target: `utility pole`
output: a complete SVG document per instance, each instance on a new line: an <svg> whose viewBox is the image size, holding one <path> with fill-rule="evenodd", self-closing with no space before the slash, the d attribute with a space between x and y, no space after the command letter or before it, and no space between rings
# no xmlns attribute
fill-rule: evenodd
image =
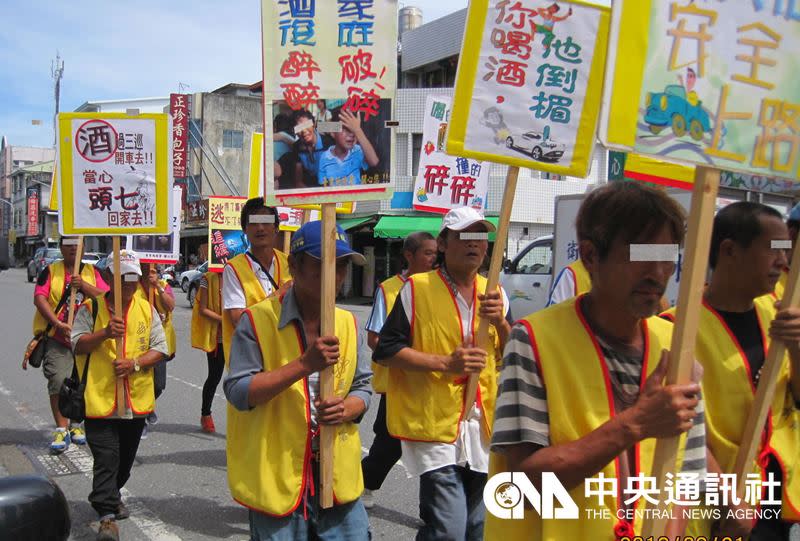
<svg viewBox="0 0 800 541"><path fill-rule="evenodd" d="M59 111L60 99L60 82L63 76L64 70L64 62L60 57L58 51L55 61L51 62L51 75L54 81L54 94L55 102L54 125L54 148L57 143L57 119Z"/></svg>

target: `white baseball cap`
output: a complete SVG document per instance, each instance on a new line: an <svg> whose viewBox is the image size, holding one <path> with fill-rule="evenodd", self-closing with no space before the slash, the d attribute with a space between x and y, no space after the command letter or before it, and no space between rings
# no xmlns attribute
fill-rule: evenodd
<svg viewBox="0 0 800 541"><path fill-rule="evenodd" d="M142 274L139 255L134 250L120 250L120 274L122 275L131 274L142 276ZM113 274L115 267L113 260L109 262L108 268Z"/></svg>
<svg viewBox="0 0 800 541"><path fill-rule="evenodd" d="M459 207L451 210L444 216L440 230L440 232L449 229L453 231L462 231L467 228L476 223L483 223L486 227L488 232L495 232L496 228L491 222L487 221L479 211L471 207Z"/></svg>

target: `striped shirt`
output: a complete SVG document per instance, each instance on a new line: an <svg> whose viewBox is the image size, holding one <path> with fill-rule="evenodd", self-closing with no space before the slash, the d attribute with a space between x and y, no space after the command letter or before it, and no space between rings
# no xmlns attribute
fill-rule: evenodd
<svg viewBox="0 0 800 541"><path fill-rule="evenodd" d="M540 448L550 446L549 416L546 390L541 378L529 335L524 325L518 322L512 329L504 351L503 366L499 383L491 450L502 452L504 447L521 443L532 443ZM642 365L642 356L629 351L621 351L620 346L612 348L598 337L615 393L615 401L629 407L639 396ZM698 413L688 434L682 469L683 473L697 473L701 479L706 475L705 423L703 399L694 410Z"/></svg>

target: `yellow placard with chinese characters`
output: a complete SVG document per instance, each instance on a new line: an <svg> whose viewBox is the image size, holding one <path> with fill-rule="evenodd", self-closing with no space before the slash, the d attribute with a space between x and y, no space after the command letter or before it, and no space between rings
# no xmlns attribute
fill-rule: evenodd
<svg viewBox="0 0 800 541"><path fill-rule="evenodd" d="M221 272L229 260L237 255L243 253L249 249L249 243L241 225L241 209L248 199L244 197L224 196L214 196L208 198L208 230L209 234L208 241L208 259L210 271Z"/></svg>
<svg viewBox="0 0 800 541"><path fill-rule="evenodd" d="M692 2L688 0L618 0L614 5L603 112L601 118L600 138L607 146L678 163L705 165L727 170L771 177L800 178L800 87L795 79L800 67L800 13L793 2Z"/></svg>
<svg viewBox="0 0 800 541"><path fill-rule="evenodd" d="M170 233L171 156L168 114L144 114L132 116L122 113L59 113L58 118L58 172L59 222L61 235L88 235L166 234Z"/></svg>
<svg viewBox="0 0 800 541"><path fill-rule="evenodd" d="M556 174L586 177L591 164L603 79L610 14L609 9L578 0L551 2L532 0L509 2L494 0L471 0L456 82L452 113L447 134L447 154L551 172Z"/></svg>

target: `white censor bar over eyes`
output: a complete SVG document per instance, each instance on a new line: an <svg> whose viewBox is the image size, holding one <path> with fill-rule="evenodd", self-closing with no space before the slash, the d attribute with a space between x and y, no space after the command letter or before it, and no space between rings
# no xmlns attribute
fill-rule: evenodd
<svg viewBox="0 0 800 541"><path fill-rule="evenodd" d="M125 282L135 282L139 281L139 276L135 274L132 274L128 273L130 274L125 274L124 273L123 278Z"/></svg>
<svg viewBox="0 0 800 541"><path fill-rule="evenodd" d="M308 119L295 126L294 131L295 134L298 134L303 131L307 129L313 129L314 125L313 121L309 119Z"/></svg>
<svg viewBox="0 0 800 541"><path fill-rule="evenodd" d="M677 262L679 250L679 244L630 244L630 262Z"/></svg>
<svg viewBox="0 0 800 541"><path fill-rule="evenodd" d="M69 238L67 239L63 239L62 241L62 245L67 246L77 246L79 243L79 239L75 238Z"/></svg>
<svg viewBox="0 0 800 541"><path fill-rule="evenodd" d="M256 214L252 215L248 218L249 223L258 224L275 224L275 216L271 214Z"/></svg>
<svg viewBox="0 0 800 541"><path fill-rule="evenodd" d="M466 232L459 235L460 240L489 240L489 232Z"/></svg>
<svg viewBox="0 0 800 541"><path fill-rule="evenodd" d="M788 250L792 249L792 240L771 240L771 248L774 249Z"/></svg>

